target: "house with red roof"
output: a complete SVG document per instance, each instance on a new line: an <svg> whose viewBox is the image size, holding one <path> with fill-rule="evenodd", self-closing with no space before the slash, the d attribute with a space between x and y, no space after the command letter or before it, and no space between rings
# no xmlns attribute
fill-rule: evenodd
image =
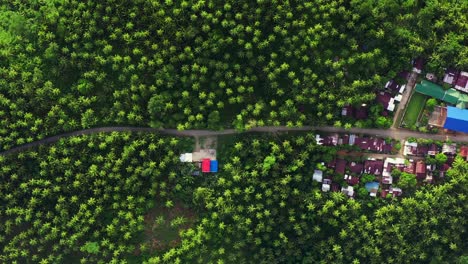
<svg viewBox="0 0 468 264"><path fill-rule="evenodd" d="M460 156L468 160L468 146L461 146L460 151Z"/></svg>
<svg viewBox="0 0 468 264"><path fill-rule="evenodd" d="M360 181L359 177L354 176L350 175L347 175L347 173L344 177L345 181L350 185L357 185L359 182Z"/></svg>
<svg viewBox="0 0 468 264"><path fill-rule="evenodd" d="M346 160L342 159L338 159L338 160L336 161L335 172L343 175L345 174L346 162L347 164Z"/></svg>
<svg viewBox="0 0 468 264"><path fill-rule="evenodd" d="M434 156L438 154L439 152L439 147L435 144L431 144L429 147L427 154L431 156Z"/></svg>
<svg viewBox="0 0 468 264"><path fill-rule="evenodd" d="M416 162L416 172L415 170L416 178L419 179L425 179L426 177L426 165L424 161L420 160Z"/></svg>
<svg viewBox="0 0 468 264"><path fill-rule="evenodd" d="M210 171L210 166L211 160L209 159L203 159L202 162L202 172L207 173L211 172Z"/></svg>
<svg viewBox="0 0 468 264"><path fill-rule="evenodd" d="M372 160L366 160L364 164L364 173L369 174L376 175L378 176L382 174L384 162L381 160L374 160L370 159Z"/></svg>
<svg viewBox="0 0 468 264"><path fill-rule="evenodd" d="M413 72L415 72L419 74L421 74L423 69L424 63L423 59L421 58L416 58L418 59L414 59L412 63L413 65Z"/></svg>
<svg viewBox="0 0 468 264"><path fill-rule="evenodd" d="M388 189L383 189L381 192L381 196L382 198L386 198L389 193L390 195L391 193L392 197L397 197L402 195L402 190L399 188L391 187Z"/></svg>
<svg viewBox="0 0 468 264"><path fill-rule="evenodd" d="M468 72L466 72L462 71L459 76L455 84L454 88L463 92L468 93Z"/></svg>
<svg viewBox="0 0 468 264"><path fill-rule="evenodd" d="M362 163L351 162L349 166L349 169L351 172L359 175L362 174L363 170L364 167Z"/></svg>
<svg viewBox="0 0 468 264"><path fill-rule="evenodd" d="M359 120L367 119L368 117L368 109L364 106L360 106L362 107L357 108L355 114L355 118Z"/></svg>
<svg viewBox="0 0 468 264"><path fill-rule="evenodd" d="M404 169L404 172L412 174L416 173L415 172L415 164L413 160L409 160L409 162Z"/></svg>
<svg viewBox="0 0 468 264"><path fill-rule="evenodd" d="M391 80L386 83L385 88L393 92L398 92L400 90L400 86L396 81L392 79L393 80Z"/></svg>

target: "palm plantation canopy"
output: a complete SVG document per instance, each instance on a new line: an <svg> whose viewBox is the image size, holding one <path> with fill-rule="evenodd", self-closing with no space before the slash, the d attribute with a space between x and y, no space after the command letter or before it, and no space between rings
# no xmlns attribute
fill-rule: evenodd
<svg viewBox="0 0 468 264"><path fill-rule="evenodd" d="M318 0L313 1L245 0L236 1L196 0L102 0L67 0L27 1L13 0L0 2L0 147L2 151L63 133L105 126L135 126L184 130L233 128L239 131L261 126L285 126L388 127L390 119L380 116L381 106L375 104L376 93L402 70L411 70L410 59L423 58L427 70L439 74L445 66L468 70L467 25L468 1ZM457 156L444 180L434 185L421 186L405 174L406 183L414 188L401 198L373 199L359 194L357 199L349 199L339 192L322 193L311 175L337 154L337 149L317 145L313 133L262 136L246 134L219 144L219 173L200 174L196 165L180 163L178 154L193 151L194 140L155 133L114 132L64 138L52 143L0 156L0 263L430 263L453 263L464 260L468 251L467 222L468 164ZM364 121L341 117L342 107L358 107L369 104L372 115Z"/></svg>

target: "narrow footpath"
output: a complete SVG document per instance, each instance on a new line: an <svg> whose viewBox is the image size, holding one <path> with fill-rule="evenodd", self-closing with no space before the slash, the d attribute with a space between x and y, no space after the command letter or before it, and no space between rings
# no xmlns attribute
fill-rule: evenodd
<svg viewBox="0 0 468 264"><path fill-rule="evenodd" d="M413 92L414 86L415 86L418 75L416 72L411 72L410 76L406 85L406 87L402 97L402 99L398 105L397 111L395 112L393 122L392 128L394 129L399 127L400 125L400 121L403 117L408 102Z"/></svg>

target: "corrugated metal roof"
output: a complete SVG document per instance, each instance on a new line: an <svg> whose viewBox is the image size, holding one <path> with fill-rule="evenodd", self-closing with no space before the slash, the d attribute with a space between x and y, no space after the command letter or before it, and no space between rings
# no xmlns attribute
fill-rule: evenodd
<svg viewBox="0 0 468 264"><path fill-rule="evenodd" d="M448 106L447 109L447 118L445 123L444 128L455 131L463 132L468 133L468 110L464 109L460 109L455 107Z"/></svg>
<svg viewBox="0 0 468 264"><path fill-rule="evenodd" d="M460 101L464 101L468 98L462 94L458 91L452 88L445 90L440 86L436 84L429 81L423 80L422 79L421 84L417 84L415 88L415 91L422 94L430 96L448 103L455 105Z"/></svg>

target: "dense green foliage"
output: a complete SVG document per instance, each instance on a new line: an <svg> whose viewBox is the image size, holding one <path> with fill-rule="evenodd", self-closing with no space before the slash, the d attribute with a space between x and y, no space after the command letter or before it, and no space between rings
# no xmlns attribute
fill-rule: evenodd
<svg viewBox="0 0 468 264"><path fill-rule="evenodd" d="M346 104L359 105L373 100L375 90L398 71L409 67L409 59L419 56L428 58L433 69L440 70L442 66L467 67L466 28L467 1L402 1L401 5L393 1L346 1L340 0L290 1L215 1L211 0L157 1L138 0L134 1L107 0L103 1L52 0L48 1L11 1L0 5L0 113L1 120L0 141L3 149L64 131L110 124L163 126L182 129L207 127L214 128L230 126L242 129L258 125L295 125L325 123L351 127L353 120L339 120L340 107ZM378 123L384 127L388 125L382 118Z"/></svg>
<svg viewBox="0 0 468 264"><path fill-rule="evenodd" d="M152 258L148 263L423 263L452 260L468 251L467 220L468 163L458 159L454 162L454 169L449 172L447 183L437 186L428 186L417 191L413 197L391 200L373 199L366 202L346 198L341 192L323 193L312 179L314 165L328 155L328 149L311 143L314 134L292 138L285 137L274 140L266 138L243 140L232 146L230 155L214 185L198 187L194 194L194 202L203 206L206 211L198 226L184 233L182 246L171 250L162 256Z"/></svg>
<svg viewBox="0 0 468 264"><path fill-rule="evenodd" d="M62 132L100 126L121 125L164 127L183 129L198 128L221 129L229 126L241 130L256 126L273 125L299 126L304 125L367 126L390 127L391 119L380 115L383 108L373 103L376 91L399 71L410 68L409 59L419 57L427 60L427 70L440 73L444 66L468 69L468 1L450 0L404 1L384 0L226 0L135 0L131 1L113 0L14 0L0 2L0 148L4 150ZM150 135L112 133L68 138L52 145L0 157L0 263L220 263L439 263L465 261L468 250L467 213L468 164L457 158L444 184L411 190L415 195L399 199L370 199L365 188L359 188L356 201L338 192L322 193L318 183L312 181L312 172L334 157L336 150L315 145L313 135L244 138L219 152L220 173L192 177L193 165L179 163L178 154L193 149L190 140ZM360 121L340 117L341 107L369 104L370 120ZM405 188L417 187L414 175L396 172ZM163 236L169 246L151 246L147 235ZM192 207L179 216L172 211L179 203ZM191 228L192 221L185 218L197 211L199 221ZM439 154L432 163L441 165L448 158ZM376 176L366 175L363 180L374 180ZM342 175L336 181L344 182Z"/></svg>
<svg viewBox="0 0 468 264"><path fill-rule="evenodd" d="M190 168L178 162L178 153L191 147L191 140L160 137L153 135L134 135L126 133L114 133L91 136L75 137L61 141L54 145L18 154L0 157L1 170L0 199L0 263L75 263L82 258L91 263L112 263L109 261L125 259L139 249L138 243L139 235L145 228L144 214L155 205L170 207L191 193L189 189L182 189L184 171L190 177Z"/></svg>

